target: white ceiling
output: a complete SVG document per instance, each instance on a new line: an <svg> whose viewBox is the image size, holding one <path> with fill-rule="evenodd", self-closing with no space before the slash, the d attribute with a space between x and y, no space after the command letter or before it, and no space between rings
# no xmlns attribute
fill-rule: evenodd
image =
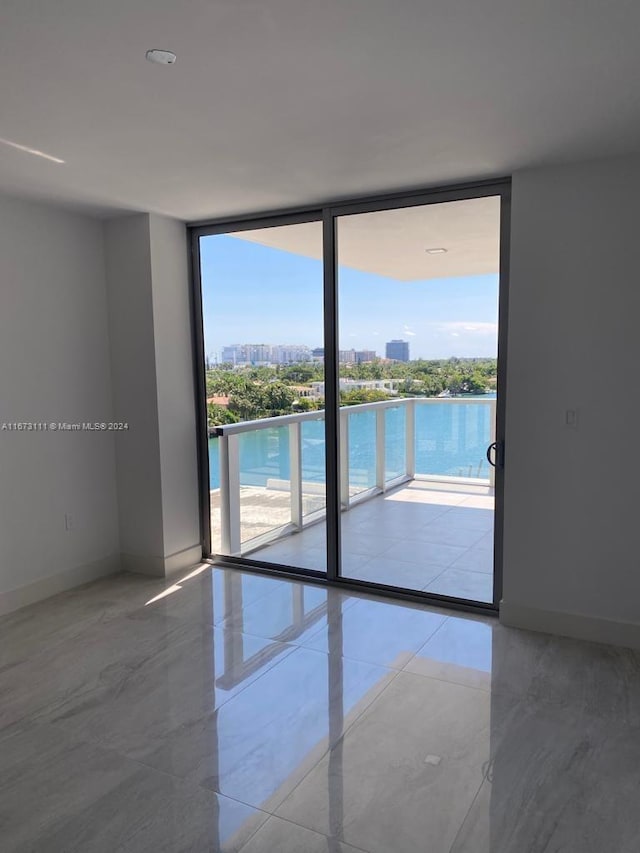
<svg viewBox="0 0 640 853"><path fill-rule="evenodd" d="M505 174L526 166L631 153L640 149L640 3L633 0L271 0L2 0L0 19L0 137L65 160L59 165L0 143L0 190L50 199L102 213L120 210L150 210L192 220L301 205L377 192ZM172 49L179 57L174 67L156 66L144 60L145 50L155 47Z"/></svg>
<svg viewBox="0 0 640 853"><path fill-rule="evenodd" d="M361 271L389 277L397 281L408 281L499 273L500 199L494 196L460 201L425 205L339 217L337 228L338 263ZM318 222L236 232L235 237L297 254L318 259L322 258L322 225ZM443 254L428 254L426 248L446 248Z"/></svg>

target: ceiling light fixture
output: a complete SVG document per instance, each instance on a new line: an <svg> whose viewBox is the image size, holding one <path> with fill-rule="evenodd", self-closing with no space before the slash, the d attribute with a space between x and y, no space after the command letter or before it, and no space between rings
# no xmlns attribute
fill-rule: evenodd
<svg viewBox="0 0 640 853"><path fill-rule="evenodd" d="M146 59L157 64L171 65L175 63L177 58L175 53L162 49L152 49L145 52Z"/></svg>
<svg viewBox="0 0 640 853"><path fill-rule="evenodd" d="M44 159L57 164L64 164L66 161L36 149L31 148L17 143L4 138L0 138L0 143L15 149Z"/></svg>
<svg viewBox="0 0 640 853"><path fill-rule="evenodd" d="M427 254L442 254L447 253L448 249L441 247L436 247L432 248L428 248L425 250Z"/></svg>

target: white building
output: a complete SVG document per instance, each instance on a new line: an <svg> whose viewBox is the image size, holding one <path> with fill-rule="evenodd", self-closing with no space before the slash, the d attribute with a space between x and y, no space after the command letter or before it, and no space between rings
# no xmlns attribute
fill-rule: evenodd
<svg viewBox="0 0 640 853"><path fill-rule="evenodd" d="M271 362L274 364L293 364L303 362L311 361L311 353L310 348L304 345L275 345L271 347Z"/></svg>
<svg viewBox="0 0 640 853"><path fill-rule="evenodd" d="M280 344L276 345L264 344L236 344L223 347L222 352L222 362L237 365L253 365L288 364L311 361L311 352L308 346L302 345L286 345Z"/></svg>
<svg viewBox="0 0 640 853"><path fill-rule="evenodd" d="M339 379L339 387L340 391L364 390L373 390L384 391L393 397L398 394L397 390L398 380L357 380L345 378ZM311 383L312 392L312 396L316 398L324 398L325 382L316 381Z"/></svg>

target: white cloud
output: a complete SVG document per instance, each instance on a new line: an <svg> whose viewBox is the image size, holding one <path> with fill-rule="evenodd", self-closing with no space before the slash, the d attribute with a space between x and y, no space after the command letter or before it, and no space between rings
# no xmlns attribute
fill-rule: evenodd
<svg viewBox="0 0 640 853"><path fill-rule="evenodd" d="M456 336L463 333L486 336L497 336L498 328L497 323L465 321L456 321L452 322L446 322L433 324L438 331L444 332Z"/></svg>

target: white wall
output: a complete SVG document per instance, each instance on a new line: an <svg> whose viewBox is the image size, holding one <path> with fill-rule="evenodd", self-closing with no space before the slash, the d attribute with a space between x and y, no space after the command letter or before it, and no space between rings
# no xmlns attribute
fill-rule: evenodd
<svg viewBox="0 0 640 853"><path fill-rule="evenodd" d="M0 422L128 422L128 431L0 431L0 614L123 567L164 575L196 562L200 557L195 422L186 238L184 223L146 214L122 217L105 223L51 206L0 197ZM72 517L71 530L66 530L65 515Z"/></svg>
<svg viewBox="0 0 640 853"><path fill-rule="evenodd" d="M102 223L52 207L0 197L0 423L16 421L47 422L108 421L112 418L112 403ZM113 432L14 432L0 429L0 612L118 568L119 543ZM65 512L73 516L73 530L65 531Z"/></svg>
<svg viewBox="0 0 640 853"><path fill-rule="evenodd" d="M164 551L162 512L153 311L148 214L138 214L107 221L104 225L114 403L114 414L117 421L128 423L128 430L118 433L116 440L118 498L121 549L126 562L151 555L160 558Z"/></svg>
<svg viewBox="0 0 640 853"><path fill-rule="evenodd" d="M640 320L640 159L591 163L515 174L513 183L506 440L504 582L502 617L506 623L617 642L640 645L640 528L638 490L640 479L639 328ZM578 429L565 427L565 411L578 409Z"/></svg>
<svg viewBox="0 0 640 853"><path fill-rule="evenodd" d="M196 437L186 233L185 223L155 215L137 214L118 218L105 223L106 256L114 395L114 409L117 419L129 423L129 429L116 435L120 529L123 563L125 569L163 576L191 565L201 558L198 493Z"/></svg>
<svg viewBox="0 0 640 853"><path fill-rule="evenodd" d="M153 313L160 457L165 555L177 555L200 547L200 539L193 355L186 227L181 221L155 215L149 218L153 300Z"/></svg>

